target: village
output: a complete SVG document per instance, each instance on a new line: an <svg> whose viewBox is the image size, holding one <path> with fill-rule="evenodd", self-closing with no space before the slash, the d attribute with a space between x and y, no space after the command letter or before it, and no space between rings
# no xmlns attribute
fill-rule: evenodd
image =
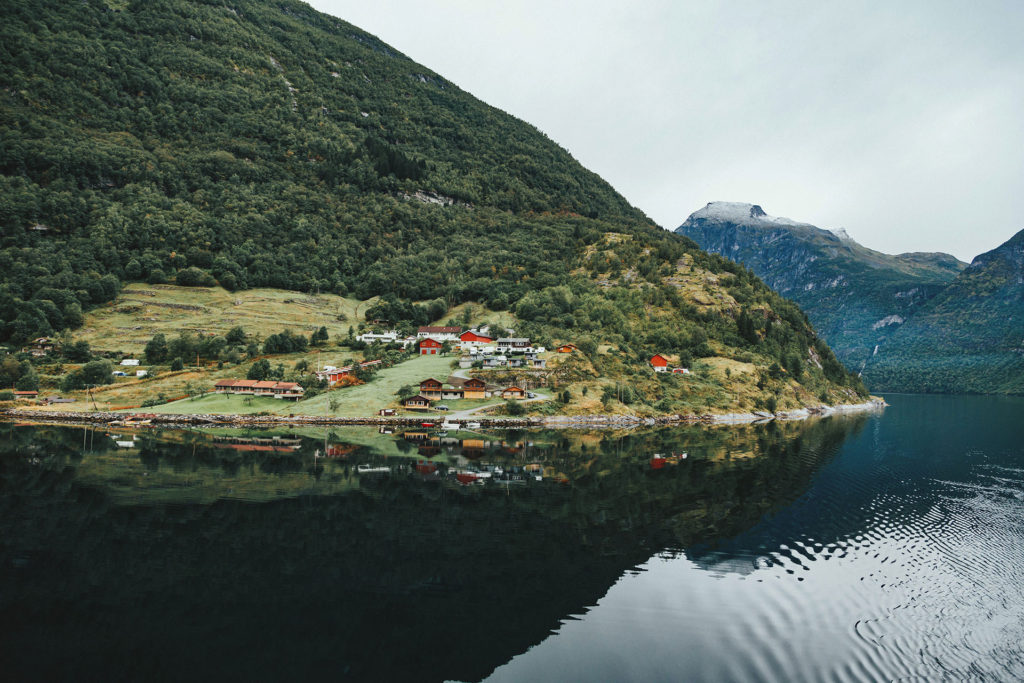
<svg viewBox="0 0 1024 683"><path fill-rule="evenodd" d="M571 343L559 345L549 353L545 346L533 345L527 337L495 337L488 326L475 329L464 329L458 326L420 326L415 336L401 337L397 331L367 332L355 337L357 341L369 344L400 344L402 348L421 356L433 356L459 352L458 369L442 381L433 377L424 378L418 383L419 392L399 398L398 405L408 411L449 410L444 401L499 399L507 401L528 401L541 398L527 387L514 384L494 384L468 374L469 369L525 368L535 370L546 370L550 354L570 354L579 352L578 347ZM217 382L213 390L217 393L262 396L285 400L301 400L304 394L304 388L293 382L282 382L226 379ZM314 373L332 389L360 369L374 369L383 362L378 359L341 367L325 366ZM649 361L653 372L690 373L688 368L670 368L668 357L656 353ZM378 415L387 416L396 414L396 408L381 408Z"/></svg>
<svg viewBox="0 0 1024 683"><path fill-rule="evenodd" d="M382 384L371 402L364 399L366 412L381 416L448 411L452 409L474 413L503 405L507 414L519 415L526 411L510 404L550 400L550 370L581 350L574 343L562 343L550 349L504 326L484 324L476 327L448 326L420 326L414 335L403 336L395 329L383 329L378 325L351 337L371 354L377 349L400 349L399 355L356 360L344 365L319 364L310 374L314 383L269 377L222 377L205 387L195 382L189 397L213 395L246 399L232 409L242 412L255 404L251 401L270 399L283 402L310 404L311 397L324 393L356 396L348 387L365 384L365 390L373 391L376 373L399 364L405 377L419 365L410 359L440 359L423 367L432 374L445 367L444 374L408 378L394 395ZM84 398L79 393L41 393L37 388L13 387L8 399L45 405L96 402L90 388ZM141 367L144 361L134 357L120 358L111 374L114 387L133 378L140 382L149 380L152 372L165 375L156 367ZM39 363L60 352L58 340L39 337L21 350ZM668 355L656 354L648 360L649 370L658 373L689 374L689 368L672 367ZM191 408L173 396L167 406L177 412ZM324 402L324 413L334 413L335 400ZM145 407L160 411L161 405L140 406L128 404L117 409ZM200 413L205 407L196 405L190 409Z"/></svg>

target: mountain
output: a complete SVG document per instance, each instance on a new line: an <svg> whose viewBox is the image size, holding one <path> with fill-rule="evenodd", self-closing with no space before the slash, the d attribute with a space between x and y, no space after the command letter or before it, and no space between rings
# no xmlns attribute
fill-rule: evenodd
<svg viewBox="0 0 1024 683"><path fill-rule="evenodd" d="M966 265L948 254L932 253L885 254L866 248L853 240L842 230L828 231L806 223L770 216L757 204L713 202L689 216L676 232L691 238L703 248L747 266L779 293L796 301L805 311L817 330L847 366L858 371L863 369L877 347L881 345L923 306L953 281Z"/></svg>
<svg viewBox="0 0 1024 683"><path fill-rule="evenodd" d="M746 271L659 227L534 127L486 104L368 33L293 0L84 0L76 2L18 0L0 5L0 257L0 341L20 346L25 340L82 325L82 311L113 299L125 281L246 289L262 287L337 294L372 303L362 308L394 324L441 317L461 302L514 312L520 332L539 338L585 341L596 372L644 387L635 398L664 412L698 403L711 407L743 403L736 396L780 406L863 396L863 385L840 365L801 312ZM680 363L709 358L700 382L651 381L646 361L654 351L676 356Z"/></svg>
<svg viewBox="0 0 1024 683"><path fill-rule="evenodd" d="M864 379L877 390L958 393L1024 393L1024 230L999 247L979 256L942 291L923 306L898 330L869 362L864 372Z"/></svg>

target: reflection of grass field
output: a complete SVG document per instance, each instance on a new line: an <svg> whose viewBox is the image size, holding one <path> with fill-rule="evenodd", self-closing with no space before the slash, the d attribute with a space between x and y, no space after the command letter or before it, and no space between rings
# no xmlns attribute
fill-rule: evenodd
<svg viewBox="0 0 1024 683"><path fill-rule="evenodd" d="M403 386L412 385L417 388L420 381L432 376L443 382L450 375L451 357L431 356L417 356L405 362L377 373L372 381L368 384L345 388L325 393L290 407L286 406L274 411L278 413L291 413L311 415L332 415L348 417L374 415L380 409L394 405L398 399L395 392ZM336 411L329 411L329 402L332 397L341 402Z"/></svg>

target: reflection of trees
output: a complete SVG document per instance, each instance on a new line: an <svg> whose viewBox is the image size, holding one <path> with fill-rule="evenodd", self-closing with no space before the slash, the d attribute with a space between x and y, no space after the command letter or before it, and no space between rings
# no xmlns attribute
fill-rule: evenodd
<svg viewBox="0 0 1024 683"><path fill-rule="evenodd" d="M593 605L624 572L662 549L738 533L805 490L817 467L859 423L851 420L824 420L813 424L769 426L740 430L667 430L604 436L596 445L589 435L565 433L546 440L544 433L505 434L508 441L538 441L531 454L564 471L569 483L513 488L456 488L411 477L376 478L365 490L344 496L305 496L259 504L222 501L210 505L116 506L101 492L75 483L74 429L27 430L0 443L0 515L6 522L0 546L0 618L19 625L0 646L0 661L14 663L15 678L51 678L72 667L100 676L181 678L202 672L228 679L339 677L403 680L477 679L544 638L560 619ZM142 442L138 458L164 467L239 466L240 454L156 437ZM304 458L273 453L254 457L261 471L288 471ZM651 453L689 450L690 458L655 472L648 464ZM37 465L18 455L19 447L59 453L57 460Z"/></svg>

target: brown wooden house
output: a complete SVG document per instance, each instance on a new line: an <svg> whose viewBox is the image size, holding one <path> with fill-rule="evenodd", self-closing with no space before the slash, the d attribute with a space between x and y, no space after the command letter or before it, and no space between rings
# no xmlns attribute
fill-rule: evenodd
<svg viewBox="0 0 1024 683"><path fill-rule="evenodd" d="M441 398L443 383L433 378L424 379L420 384L420 395L432 399L437 399Z"/></svg>
<svg viewBox="0 0 1024 683"><path fill-rule="evenodd" d="M513 386L505 388L501 393L501 397L504 399L522 399L526 397L526 391L520 387Z"/></svg>
<svg viewBox="0 0 1024 683"><path fill-rule="evenodd" d="M469 378L463 382L462 386L464 393L464 398L469 399L484 399L486 396L486 384L483 380L476 378Z"/></svg>
<svg viewBox="0 0 1024 683"><path fill-rule="evenodd" d="M401 403L405 408L413 410L424 410L430 408L431 399L421 395L417 395L402 400Z"/></svg>

